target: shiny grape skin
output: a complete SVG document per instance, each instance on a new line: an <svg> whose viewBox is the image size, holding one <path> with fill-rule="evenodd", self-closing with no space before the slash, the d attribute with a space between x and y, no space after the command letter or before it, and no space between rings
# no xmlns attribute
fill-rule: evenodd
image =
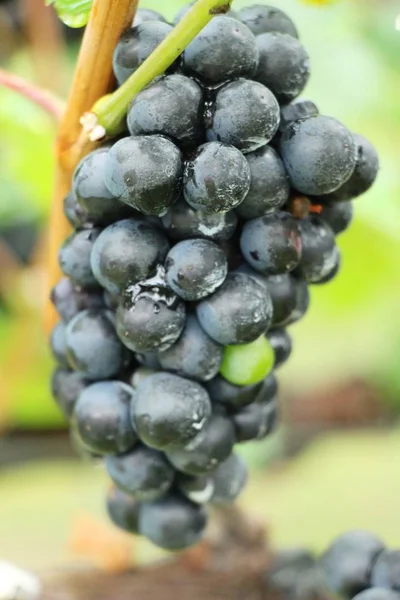
<svg viewBox="0 0 400 600"><path fill-rule="evenodd" d="M162 369L175 372L179 375L200 381L208 381L217 375L222 361L223 353L223 347L210 338L201 327L195 315L188 315L186 322L185 327L179 339L168 349L158 354L158 358Z"/></svg>
<svg viewBox="0 0 400 600"><path fill-rule="evenodd" d="M228 275L224 283L213 295L199 303L196 308L197 316L202 327L214 340L223 345L227 345L247 343L255 340L267 330L272 321L272 302L267 292L255 279L240 273L233 273Z"/></svg>
<svg viewBox="0 0 400 600"><path fill-rule="evenodd" d="M336 236L348 229L353 219L353 205L351 201L339 201L335 202L323 203L322 209L319 213L319 217L328 224Z"/></svg>
<svg viewBox="0 0 400 600"><path fill-rule="evenodd" d="M185 301L198 301L210 295L224 283L228 270L228 263L224 252L217 244L209 240L201 239L192 239L179 242L171 248L166 258L165 265L167 282L173 291Z"/></svg>
<svg viewBox="0 0 400 600"><path fill-rule="evenodd" d="M288 214L283 212L279 212L249 221L243 227L240 243L243 256L250 266L256 270L269 275L278 275L292 271L299 263L302 253L302 241L298 221Z"/></svg>
<svg viewBox="0 0 400 600"><path fill-rule="evenodd" d="M247 6L238 11L238 19L243 22L256 36L263 33L272 32L282 33L290 35L295 38L299 37L296 27L291 19L285 12L274 6L270 6L259 4Z"/></svg>
<svg viewBox="0 0 400 600"><path fill-rule="evenodd" d="M120 381L99 381L85 387L80 394L74 407L73 424L83 442L92 452L100 454L115 454L125 452L134 446L137 441L137 437L132 427L130 419L130 407L133 391L131 387Z"/></svg>
<svg viewBox="0 0 400 600"><path fill-rule="evenodd" d="M213 406L221 405L223 407L229 412L234 411L253 402L256 398L262 387L262 383L259 383L246 386L237 386L224 379L221 375L217 375L214 379L206 383L205 387L211 398Z"/></svg>
<svg viewBox="0 0 400 600"><path fill-rule="evenodd" d="M337 255L335 251L335 237L333 232L327 224L318 216L310 216L299 221L302 243L302 256L297 271L308 283L317 283L330 273L337 261Z"/></svg>
<svg viewBox="0 0 400 600"><path fill-rule="evenodd" d="M183 186L184 198L194 209L208 213L226 212L232 210L244 200L250 188L250 169L244 156L239 150L231 146L227 146L217 142L209 142L198 147L197 151L185 164Z"/></svg>
<svg viewBox="0 0 400 600"><path fill-rule="evenodd" d="M74 232L64 242L59 251L58 258L60 267L64 275L68 276L75 285L85 287L96 287L98 284L94 276L91 268L90 259L91 254L94 243L100 233L100 229L87 229Z"/></svg>
<svg viewBox="0 0 400 600"><path fill-rule="evenodd" d="M235 441L235 434L233 424L229 418L219 415L213 415L210 421L199 435L197 440L196 438L189 444L187 448L179 449L173 449L167 452L167 458L178 471L191 475L202 475L215 470L219 464L228 458L232 451Z"/></svg>
<svg viewBox="0 0 400 600"><path fill-rule="evenodd" d="M252 152L266 145L274 136L278 128L280 116L279 104L270 90L261 83L244 79L238 79L222 87L217 93L211 109L211 116L207 130L207 140L220 142L233 145L244 153Z"/></svg>
<svg viewBox="0 0 400 600"><path fill-rule="evenodd" d="M67 322L73 318L77 313L88 308L103 308L104 304L103 295L101 290L92 288L86 289L78 286L74 286L70 279L66 277L62 277L59 281L53 288L51 292L51 300L57 312L63 321Z"/></svg>
<svg viewBox="0 0 400 600"><path fill-rule="evenodd" d="M195 81L180 74L172 74L155 80L134 98L128 111L127 122L131 135L156 134L165 135L173 141L183 149L193 148L204 140L204 133L202 129L204 96L202 89Z"/></svg>
<svg viewBox="0 0 400 600"><path fill-rule="evenodd" d="M146 20L123 33L120 40L115 48L113 56L113 67L114 73L119 85L125 82L172 30L172 26L157 19L150 21Z"/></svg>
<svg viewBox="0 0 400 600"><path fill-rule="evenodd" d="M305 87L308 81L310 73L310 62L308 53L302 44L295 38L290 35L273 32L259 34L256 39L259 52L259 63L255 79L264 85L273 93L280 104L286 104L298 97Z"/></svg>
<svg viewBox="0 0 400 600"><path fill-rule="evenodd" d="M115 456L109 455L105 460L107 471L116 486L124 492L134 497L137 501L144 502L153 501L163 497L171 488L175 475L173 467L167 461L164 454L146 446L142 445L138 445L129 452Z"/></svg>
<svg viewBox="0 0 400 600"><path fill-rule="evenodd" d="M125 137L114 144L108 152L104 170L104 181L112 194L133 208L147 215L160 216L164 215L168 209L178 198L181 192L183 163L180 151L170 140L158 135L151 136Z"/></svg>
<svg viewBox="0 0 400 600"><path fill-rule="evenodd" d="M238 220L234 211L219 213L204 213L194 209L182 198L176 202L162 218L162 224L169 238L173 240L180 240L194 238L202 238L220 241L230 239L235 232Z"/></svg>
<svg viewBox="0 0 400 600"><path fill-rule="evenodd" d="M91 382L82 375L81 373L67 369L57 368L53 373L51 381L51 389L53 397L66 418L70 419L72 415L76 402L80 394Z"/></svg>
<svg viewBox="0 0 400 600"><path fill-rule="evenodd" d="M319 196L333 192L342 186L350 177L356 165L356 145L354 137L350 131L336 119L321 115L304 120L291 123L283 132L280 142L279 150L289 176L292 186L299 192L305 195Z"/></svg>
<svg viewBox="0 0 400 600"><path fill-rule="evenodd" d="M211 476L214 486L214 491L211 500L211 504L230 504L234 502L243 490L246 484L248 475L246 465L242 457L232 453L231 456L225 461L213 472Z"/></svg>
<svg viewBox="0 0 400 600"><path fill-rule="evenodd" d="M236 442L241 443L265 438L275 431L278 420L278 402L275 397L269 401L263 403L259 402L255 402L243 408L231 416L235 429Z"/></svg>
<svg viewBox="0 0 400 600"><path fill-rule="evenodd" d="M207 516L204 508L191 502L179 495L172 494L164 498L155 502L143 504L140 511L139 522L139 532L146 537L156 545L166 550L173 551L177 551L182 550L193 545L199 541L203 535L207 520Z"/></svg>
<svg viewBox="0 0 400 600"><path fill-rule="evenodd" d="M138 524L140 507L140 503L136 501L133 497L120 490L115 486L112 486L108 492L106 500L106 506L108 515L111 521L119 528L132 534L139 535Z"/></svg>
<svg viewBox="0 0 400 600"><path fill-rule="evenodd" d="M229 17L215 16L185 49L183 55L183 67L186 72L194 75L206 83L211 85L221 83L237 77L252 77L256 72L258 61L258 51L255 37L247 27L238 21Z"/></svg>
<svg viewBox="0 0 400 600"><path fill-rule="evenodd" d="M120 294L130 285L147 278L154 274L158 265L163 262L169 249L169 244L163 233L144 221L133 219L124 219L109 226L101 232L94 245L91 255L91 264L93 273L99 283L112 294Z"/></svg>
<svg viewBox="0 0 400 600"><path fill-rule="evenodd" d="M74 369L84 374L88 379L97 380L116 376L128 361L128 353L119 340L116 334L112 315L109 311L89 309L77 314L68 324L66 330L66 343L68 360Z"/></svg>
<svg viewBox="0 0 400 600"><path fill-rule="evenodd" d="M275 150L269 146L265 146L257 151L246 155L251 175L251 182L249 191L245 199L236 209L237 214L243 219L251 219L263 216L279 209L288 201L290 193L290 186L288 177L282 162Z"/></svg>
<svg viewBox="0 0 400 600"><path fill-rule="evenodd" d="M196 438L207 424L211 416L211 405L209 397L205 389L196 382L165 372L159 372L144 379L136 389L132 410L133 423L139 436L146 445L161 450L184 447Z"/></svg>
<svg viewBox="0 0 400 600"><path fill-rule="evenodd" d="M273 349L275 354L275 358L274 369L276 369L283 365L289 358L291 354L292 350L292 340L290 336L286 330L282 328L273 329L267 333L267 338L271 345Z"/></svg>
<svg viewBox="0 0 400 600"><path fill-rule="evenodd" d="M74 171L72 185L73 192L88 221L96 226L104 226L120 219L126 218L132 214L133 210L125 204L121 202L111 194L104 183L103 174L109 148L105 147L94 151L85 156L80 162Z"/></svg>

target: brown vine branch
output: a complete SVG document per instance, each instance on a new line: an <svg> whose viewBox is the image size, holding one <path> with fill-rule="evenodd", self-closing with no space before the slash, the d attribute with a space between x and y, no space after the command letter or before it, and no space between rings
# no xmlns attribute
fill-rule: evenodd
<svg viewBox="0 0 400 600"><path fill-rule="evenodd" d="M89 111L95 102L111 90L114 82L112 67L112 53L123 31L131 24L138 4L138 0L94 0L89 21L86 28L66 109L59 131L56 147L56 154L58 163L49 231L48 262L48 284L46 292L48 297L50 288L58 281L60 274L57 258L59 247L71 229L63 214L62 202L69 190L74 169L80 159L94 147L82 134L80 118L84 113ZM45 328L48 333L57 320L56 312L48 300L45 313Z"/></svg>
<svg viewBox="0 0 400 600"><path fill-rule="evenodd" d="M27 98L34 103L44 109L44 110L58 121L60 121L64 112L65 104L63 100L62 100L52 93L37 86L16 75L10 73L0 68L0 86L1 86L14 91Z"/></svg>

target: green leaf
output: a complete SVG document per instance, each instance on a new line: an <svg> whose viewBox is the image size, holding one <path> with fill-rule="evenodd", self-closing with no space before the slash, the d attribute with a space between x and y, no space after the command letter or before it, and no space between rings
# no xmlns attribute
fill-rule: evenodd
<svg viewBox="0 0 400 600"><path fill-rule="evenodd" d="M72 28L79 28L85 26L88 21L92 3L92 0L46 0L46 5L54 4L54 5L61 20L68 26Z"/></svg>

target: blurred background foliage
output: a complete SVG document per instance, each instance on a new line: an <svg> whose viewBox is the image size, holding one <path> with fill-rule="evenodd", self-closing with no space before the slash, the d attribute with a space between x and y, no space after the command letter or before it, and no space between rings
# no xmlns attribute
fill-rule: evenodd
<svg viewBox="0 0 400 600"><path fill-rule="evenodd" d="M375 188L355 202L356 218L353 227L340 238L344 266L335 282L313 288L311 309L304 320L293 327L294 353L280 375L284 406L285 424L273 441L244 448L249 460L260 467L274 457L276 465L264 479L265 493L260 493L260 479L254 478L244 501L252 499L256 511L271 519L280 543L309 542L318 548L337 532L337 527L375 524L389 537L400 539L400 524L393 528L391 523L400 491L400 481L391 457L399 453L399 441L382 430L371 433L354 433L355 426L395 423L400 407L400 174L400 33L395 26L400 7L396 0L343 0L326 4L296 0L280 0L277 4L294 18L311 57L312 78L304 96L314 99L322 113L335 116L353 130L365 134L378 148L382 165ZM52 150L55 133L54 122L38 108L13 93L0 88L0 425L7 431L46 430L63 429L64 423L49 395L48 382L51 367L41 323L45 284L46 231L52 194L54 158ZM41 464L28 467L21 479L19 470L0 472L0 486L7 519L0 521L0 555L3 551L1 533L10 533L6 547L12 557L22 560L21 542L29 538L35 547L35 535L41 535L46 542L45 557L61 556L58 546L64 538L67 519L62 522L62 513L72 515L77 506L98 512L100 476L65 460L55 465ZM0 3L0 66L66 96L78 48L80 32L64 29L49 9L43 9L42 0L7 0ZM312 444L286 471L277 460L296 452L313 435L327 428L351 426L353 432L327 435ZM143 0L140 5L158 10L171 18L183 2L179 0ZM337 504L334 513L329 513L335 497L357 472L359 484L352 488L347 510ZM379 489L379 498L396 502L386 510L376 510L362 500L368 488ZM57 507L44 527L33 517L46 503ZM11 540L11 524L22 517L24 534ZM28 508L25 504L24 488L36 485ZM337 474L328 486L327 472ZM300 524L306 506L309 519ZM233 7L251 3L236 0ZM311 518L318 521L312 529L309 525Z"/></svg>

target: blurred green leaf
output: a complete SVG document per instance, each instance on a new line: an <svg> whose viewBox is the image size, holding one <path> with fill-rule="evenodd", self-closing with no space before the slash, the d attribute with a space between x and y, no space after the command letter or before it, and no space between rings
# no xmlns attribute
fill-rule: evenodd
<svg viewBox="0 0 400 600"><path fill-rule="evenodd" d="M75 28L79 28L85 26L88 21L91 8L92 0L46 0L47 5L53 4L55 7L61 20L70 27Z"/></svg>

